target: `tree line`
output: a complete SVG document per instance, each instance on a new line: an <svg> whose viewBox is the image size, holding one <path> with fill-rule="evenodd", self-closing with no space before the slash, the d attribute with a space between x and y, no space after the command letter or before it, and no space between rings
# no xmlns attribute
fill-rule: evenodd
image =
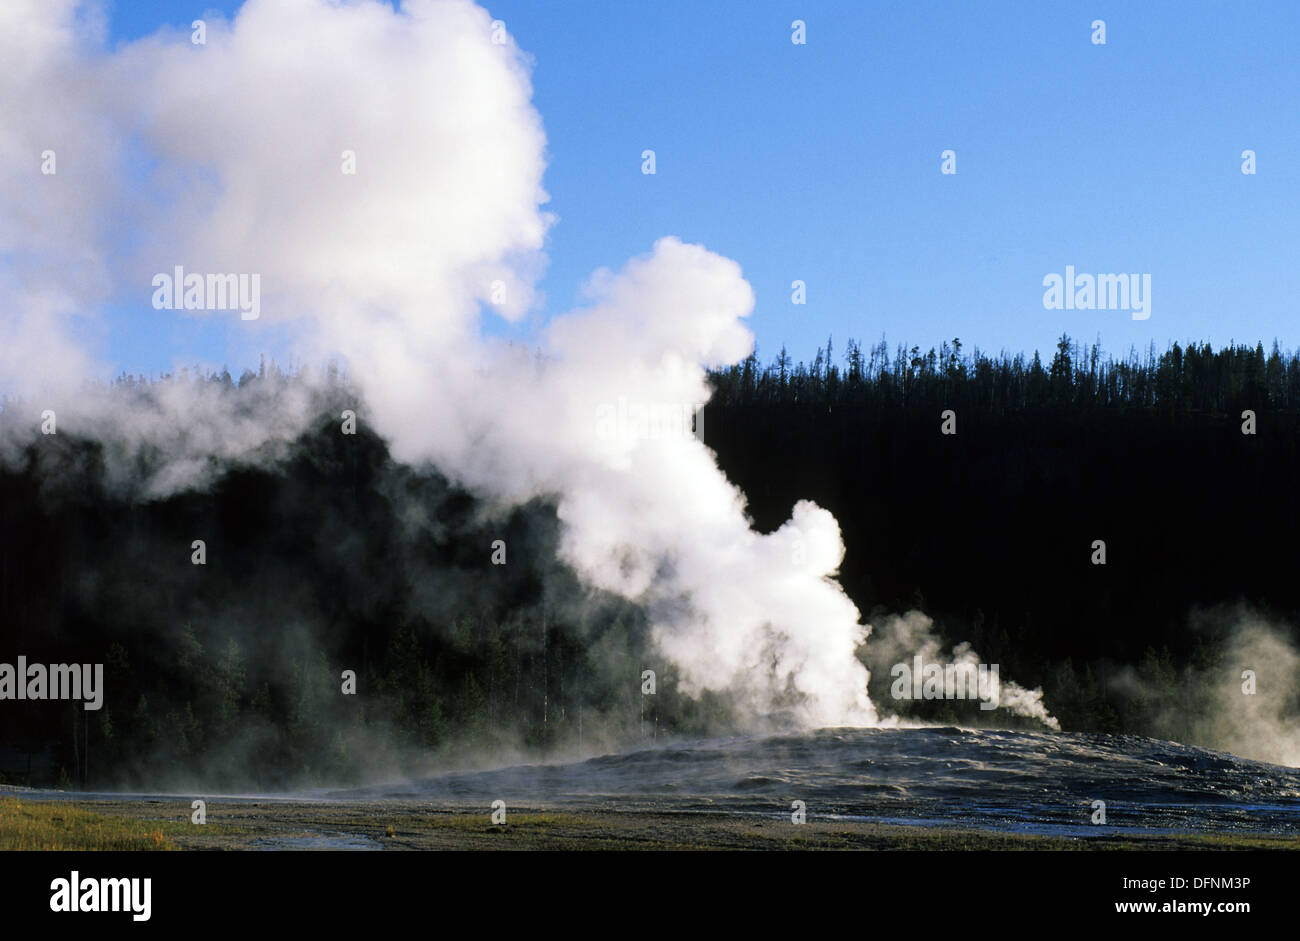
<svg viewBox="0 0 1300 941"><path fill-rule="evenodd" d="M839 580L870 621L913 608L927 612L952 644L969 639L985 661L1002 663L1003 675L1045 690L1045 702L1068 729L1179 736L1185 726L1176 717L1211 708L1193 689L1223 658L1240 606L1295 631L1300 615L1295 534L1299 530L1300 357L1273 346L1178 344L1117 359L1062 335L1052 358L965 353L959 338L930 351L846 342L838 363L830 340L808 364L792 363L784 350L766 365L756 356L713 373L705 436L729 478L745 493L756 527L767 532L782 524L797 499L811 498L837 515L847 548ZM935 718L951 708L926 703L918 710ZM1105 542L1105 564L1095 564L1095 542ZM873 676L873 697L887 694L888 685Z"/></svg>
<svg viewBox="0 0 1300 941"><path fill-rule="evenodd" d="M348 783L472 762L486 755L610 747L735 728L725 696L685 697L651 647L647 615L630 602L592 591L558 561L560 525L552 502L496 508L431 469L400 465L364 423L353 438L338 434L339 410L359 404L345 377L327 374L317 420L279 460L228 466L209 488L149 500L122 494L101 442L68 434L35 438L0 465L0 661L105 663L105 708L89 713L78 703L0 703L0 773L8 782L106 787L278 787ZM966 642L1022 685L1044 687L1046 704L1066 729L1179 737L1210 707L1195 683L1223 666L1232 618L1201 616L1242 603L1283 625L1300 624L1300 581L1294 579L1300 359L1277 348L1188 344L1116 360L1062 337L1052 360L964 351L958 339L930 351L846 343L838 361L831 342L808 364L757 358L714 372L705 437L762 532L781 526L796 501L811 498L837 515L847 550L838 579L870 622L917 607L950 643ZM166 376L161 383L207 383L247 405L260 386L300 382L271 363L254 372ZM892 703L887 671L875 670L871 694L880 706L939 721L990 721L961 703ZM123 375L117 389L146 396L156 383ZM189 545L201 533L208 543L207 565L192 565ZM511 546L508 566L489 564L494 539ZM657 695L641 695L641 672L656 669ZM0 428L11 439L17 411L5 403ZM357 695L342 694L343 670L355 672ZM1244 410L1256 413L1254 434L1242 434ZM1106 564L1093 564L1095 541L1106 542ZM955 434L942 433L942 412L955 414Z"/></svg>

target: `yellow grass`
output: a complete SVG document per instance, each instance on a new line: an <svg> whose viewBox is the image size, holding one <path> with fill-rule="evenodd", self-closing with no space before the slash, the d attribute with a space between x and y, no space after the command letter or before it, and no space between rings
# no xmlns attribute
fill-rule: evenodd
<svg viewBox="0 0 1300 941"><path fill-rule="evenodd" d="M0 850L168 850L178 848L165 835L161 826L136 820L108 816L79 809L72 803L61 801L21 801L15 798L0 798Z"/></svg>

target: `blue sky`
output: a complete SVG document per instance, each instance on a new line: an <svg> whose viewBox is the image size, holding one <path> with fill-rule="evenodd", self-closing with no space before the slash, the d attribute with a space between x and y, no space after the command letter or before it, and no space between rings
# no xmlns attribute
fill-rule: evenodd
<svg viewBox="0 0 1300 941"><path fill-rule="evenodd" d="M806 360L833 334L839 358L845 338L929 347L957 335L968 349L1048 352L1062 331L1117 353L1186 339L1299 344L1300 228L1300 3L819 2L815 0L658 0L648 3L577 0L497 0L486 5L536 59L532 82L550 146L545 185L558 220L549 235L545 298L533 321L574 306L582 281L598 266L618 267L666 234L695 241L740 263L758 298L751 324L765 361L783 345ZM1122 310L1044 310L1042 278L1069 265L1085 273L1138 272L1152 277L1151 317L1137 322ZM163 331L128 331L109 348L120 369L152 371L190 352L203 361L222 361L222 331L186 321ZM119 2L109 13L113 41L141 37L163 24L184 26L210 8L233 14L239 3ZM941 151L956 151L957 175L940 174ZM791 304L791 281L807 282L807 305ZM807 45L789 41L794 18L807 22ZM657 174L641 174L641 151L656 150ZM1106 45L1090 42L1092 20L1106 20ZM1257 152L1257 175L1240 172L1245 148Z"/></svg>

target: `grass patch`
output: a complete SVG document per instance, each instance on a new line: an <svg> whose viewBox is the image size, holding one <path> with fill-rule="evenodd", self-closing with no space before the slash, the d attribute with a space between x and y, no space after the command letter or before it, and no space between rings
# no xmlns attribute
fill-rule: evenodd
<svg viewBox="0 0 1300 941"><path fill-rule="evenodd" d="M61 801L21 801L15 798L0 798L0 850L170 850L178 848L165 834L163 824L104 815L80 809L74 804Z"/></svg>

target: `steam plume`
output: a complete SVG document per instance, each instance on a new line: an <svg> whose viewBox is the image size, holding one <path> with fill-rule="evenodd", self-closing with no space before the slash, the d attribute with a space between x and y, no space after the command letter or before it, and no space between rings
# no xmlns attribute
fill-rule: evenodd
<svg viewBox="0 0 1300 941"><path fill-rule="evenodd" d="M685 690L728 690L756 714L779 712L807 724L871 724L876 718L855 651L867 634L856 609L833 579L844 551L837 524L826 510L801 502L786 525L768 536L751 531L740 495L696 437L596 427L609 408L690 408L706 400L705 368L737 362L750 352L753 296L736 263L669 237L621 269L593 275L586 306L553 320L543 336L544 362L480 336L484 302L503 284L506 299L487 316L519 317L529 307L550 217L543 209L544 134L531 102L527 57L512 43L494 44L489 13L466 0L409 0L397 12L384 3L249 0L231 22L208 20L205 46L167 30L109 53L93 20L75 4L30 1L6 7L5 60L20 62L0 80L14 128L7 141L29 163L47 146L58 154L60 172L44 178L9 170L1 216L20 221L2 230L4 308L16 311L19 343L3 364L9 387L39 393L67 430L103 440L118 475L148 497L204 486L229 462L272 459L311 417L307 400L283 395L259 410L229 411L211 386L181 383L130 407L75 386L94 354L73 338L73 317L109 302L146 303L157 271L257 273L263 286L261 320L240 325L230 311L158 312L158 316L222 317L268 342L283 335L301 361L343 360L362 388L368 420L403 462L433 465L474 491L508 503L551 495L564 525L562 556L593 584L645 605L661 652L680 669ZM71 257L89 277L68 278L63 267ZM356 175L340 171L345 151L355 155ZM144 455L151 472L144 484L134 478Z"/></svg>

